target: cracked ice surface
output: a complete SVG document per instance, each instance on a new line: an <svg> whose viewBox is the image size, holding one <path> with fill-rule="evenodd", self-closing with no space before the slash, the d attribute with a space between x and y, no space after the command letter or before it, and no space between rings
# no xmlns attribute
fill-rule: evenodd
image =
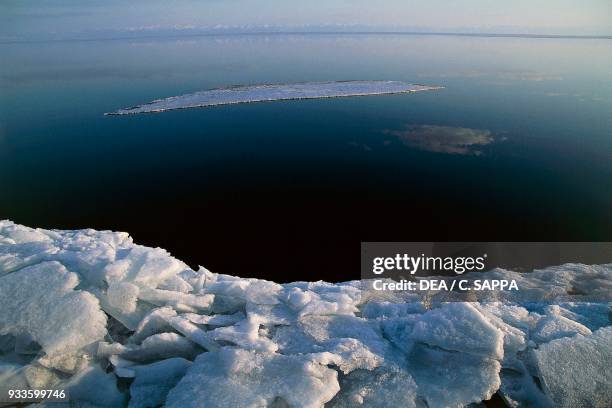
<svg viewBox="0 0 612 408"><path fill-rule="evenodd" d="M148 103L107 113L107 115L120 115L168 111L169 110L244 103L304 99L312 99L359 96L394 94L440 89L440 87L419 85L396 81L338 81L336 82L319 82L305 83L238 86L208 90L156 100Z"/></svg>
<svg viewBox="0 0 612 408"><path fill-rule="evenodd" d="M91 407L287 407L462 407L488 399L497 393L510 406L612 406L612 380L608 369L612 364L612 332L609 303L567 302L562 300L570 282L578 282L586 290L611 291L612 265L560 265L524 275L498 269L478 276L485 278L509 276L519 280L519 286L548 294L547 302L445 302L435 294L426 304L413 301L408 295L388 294L383 298L362 290L360 283L299 282L284 284L217 274L203 268L193 270L161 249L136 245L127 234L95 230L63 231L35 229L0 220L0 396L10 389L66 389L72 400Z"/></svg>

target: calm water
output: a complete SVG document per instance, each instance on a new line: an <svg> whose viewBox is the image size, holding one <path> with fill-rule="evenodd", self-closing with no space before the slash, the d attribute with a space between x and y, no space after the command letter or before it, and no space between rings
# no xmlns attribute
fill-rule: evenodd
<svg viewBox="0 0 612 408"><path fill-rule="evenodd" d="M612 240L612 40L437 37L401 35L256 35L155 40L125 40L0 44L0 216L31 226L54 228L97 228L129 231L138 243L163 247L193 266L200 264L218 272L280 280L354 279L359 277L359 245L361 241L481 240L485 241ZM121 117L104 117L103 113L158 98L234 84L273 83L351 79L391 79L447 87L443 90L409 95L254 104Z"/></svg>

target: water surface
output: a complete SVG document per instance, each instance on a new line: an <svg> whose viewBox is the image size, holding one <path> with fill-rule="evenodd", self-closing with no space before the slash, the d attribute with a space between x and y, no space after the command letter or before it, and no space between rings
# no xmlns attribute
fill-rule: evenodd
<svg viewBox="0 0 612 408"><path fill-rule="evenodd" d="M612 40L602 39L508 38L400 35L288 35L212 36L164 39L0 43L0 216L26 225L50 228L91 228L129 231L138 243L163 247L193 266L201 264L217 272L281 280L358 279L360 241L581 241L612 240L612 165ZM361 98L291 101L166 112L162 115L106 116L102 113L155 99L233 85L339 80L394 80L446 87L440 91Z"/></svg>

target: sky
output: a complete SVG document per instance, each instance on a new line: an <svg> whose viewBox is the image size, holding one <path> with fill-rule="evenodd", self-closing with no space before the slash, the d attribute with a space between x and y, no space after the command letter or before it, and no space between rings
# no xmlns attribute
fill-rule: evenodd
<svg viewBox="0 0 612 408"><path fill-rule="evenodd" d="M193 30L220 27L238 30L245 29L287 28L309 26L347 26L357 29L361 26L376 28L442 32L518 33L574 35L612 35L612 0L514 0L510 1L482 0L331 0L138 0L119 1L114 0L0 0L0 38L24 38L47 35L65 37L86 35L106 31L152 32L158 30Z"/></svg>

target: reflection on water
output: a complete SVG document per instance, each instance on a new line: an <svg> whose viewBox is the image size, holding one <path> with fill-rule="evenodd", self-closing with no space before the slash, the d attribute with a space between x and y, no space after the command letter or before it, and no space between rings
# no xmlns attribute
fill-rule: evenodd
<svg viewBox="0 0 612 408"><path fill-rule="evenodd" d="M402 130L385 130L383 133L397 137L402 143L409 147L431 152L453 154L478 156L484 154L479 148L495 141L491 135L491 131L484 129L475 129L459 127L455 127L431 125L408 125Z"/></svg>

